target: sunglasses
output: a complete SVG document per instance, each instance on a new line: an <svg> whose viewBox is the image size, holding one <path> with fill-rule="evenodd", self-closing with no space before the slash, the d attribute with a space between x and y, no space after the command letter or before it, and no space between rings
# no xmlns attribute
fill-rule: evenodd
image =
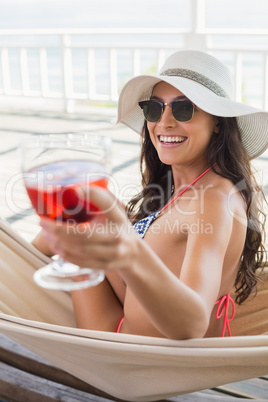
<svg viewBox="0 0 268 402"><path fill-rule="evenodd" d="M144 117L147 121L152 122L158 122L161 118L164 111L165 106L170 106L173 115L176 120L180 122L189 122L193 118L195 105L188 99L175 100L169 103L165 103L157 100L150 100L142 101L138 103L143 111Z"/></svg>

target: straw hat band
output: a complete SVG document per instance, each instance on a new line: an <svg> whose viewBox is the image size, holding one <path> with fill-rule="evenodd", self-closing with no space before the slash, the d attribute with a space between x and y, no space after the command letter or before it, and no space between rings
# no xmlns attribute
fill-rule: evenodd
<svg viewBox="0 0 268 402"><path fill-rule="evenodd" d="M161 72L160 76L176 76L186 78L194 81L204 86L212 91L217 95L221 97L228 98L229 98L228 94L224 91L222 87L215 82L203 75L197 72L191 70L179 68L171 68Z"/></svg>

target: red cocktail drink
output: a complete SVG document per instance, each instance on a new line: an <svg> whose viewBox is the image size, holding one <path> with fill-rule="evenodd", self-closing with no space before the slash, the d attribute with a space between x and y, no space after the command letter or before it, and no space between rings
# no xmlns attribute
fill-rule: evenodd
<svg viewBox="0 0 268 402"><path fill-rule="evenodd" d="M72 220L78 223L87 222L94 218L95 215L100 212L98 207L91 202L85 195L86 187L98 186L106 189L108 185L108 181L105 175L104 166L90 161L78 160L72 161L60 161L35 167L27 172L24 177L26 189L33 206L40 217L46 217L60 221Z"/></svg>
<svg viewBox="0 0 268 402"><path fill-rule="evenodd" d="M111 146L111 138L83 133L70 134L42 135L38 137L34 137L22 144L22 167L25 186L31 202L38 215L55 220L60 224L72 222L72 235L79 235L79 229L74 230L79 223L85 224L93 219L97 214L105 214L105 211L100 211L99 207L90 201L90 187L97 186L107 190L109 170L109 162ZM67 291L80 289L96 285L104 279L105 275L103 271L95 268L82 268L60 258L48 265L36 271L33 278L40 286L51 289L59 289ZM69 228L67 224L67 236Z"/></svg>

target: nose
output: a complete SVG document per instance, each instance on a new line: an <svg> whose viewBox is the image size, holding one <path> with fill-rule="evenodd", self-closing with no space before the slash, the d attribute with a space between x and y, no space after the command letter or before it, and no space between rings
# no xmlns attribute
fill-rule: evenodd
<svg viewBox="0 0 268 402"><path fill-rule="evenodd" d="M163 127L171 127L175 125L176 124L176 120L173 115L172 112L171 105L167 103L164 104L164 109L160 120L159 120L158 124Z"/></svg>

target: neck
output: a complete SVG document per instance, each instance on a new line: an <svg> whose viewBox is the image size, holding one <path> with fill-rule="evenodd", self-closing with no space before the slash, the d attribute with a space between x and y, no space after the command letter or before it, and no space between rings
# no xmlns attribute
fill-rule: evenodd
<svg viewBox="0 0 268 402"><path fill-rule="evenodd" d="M172 166L172 170L174 185L174 192L181 189L183 186L187 186L189 184L198 176L209 167L207 162L198 162L200 163L191 164L180 166Z"/></svg>
<svg viewBox="0 0 268 402"><path fill-rule="evenodd" d="M212 169L209 167L204 170L197 176L187 185L176 194L164 207L160 210L160 214L172 204L174 204L172 203L183 194L195 184L205 175Z"/></svg>

